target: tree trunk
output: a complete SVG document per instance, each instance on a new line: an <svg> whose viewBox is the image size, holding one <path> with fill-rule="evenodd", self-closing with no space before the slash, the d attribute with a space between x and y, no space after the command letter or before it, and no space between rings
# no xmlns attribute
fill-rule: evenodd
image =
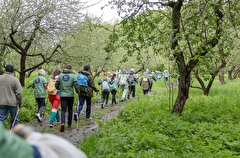
<svg viewBox="0 0 240 158"><path fill-rule="evenodd" d="M180 78L178 88L178 93L176 101L172 110L172 113L176 113L181 114L183 110L185 103L188 98L189 94L190 80L190 73L187 73L185 76L181 75L180 74Z"/></svg>
<svg viewBox="0 0 240 158"><path fill-rule="evenodd" d="M23 87L25 86L25 80L26 70L25 72L26 68L26 54L24 53L21 54L20 65L20 73L19 71L20 75L20 79L19 77L20 82Z"/></svg>

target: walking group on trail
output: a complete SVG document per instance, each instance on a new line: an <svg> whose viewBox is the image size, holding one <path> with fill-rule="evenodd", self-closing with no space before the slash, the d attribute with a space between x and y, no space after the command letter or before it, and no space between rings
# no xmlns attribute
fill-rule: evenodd
<svg viewBox="0 0 240 158"><path fill-rule="evenodd" d="M5 67L5 73L2 75L0 75L0 147L0 155L5 158L11 158L15 157L20 158L78 158L85 158L87 157L84 152L83 152L71 143L63 138L53 134L35 132L33 128L22 124L18 124L18 118L17 118L19 110L22 106L22 98L23 90L21 85L18 79L14 75L14 66L10 64ZM35 77L33 86L34 90L34 95L38 104L38 112L36 116L38 121L42 122L42 113L46 105L45 102L45 96L43 96L43 92L46 92L45 85L47 89L47 83L45 77L44 79L45 71L40 68L37 79ZM8 115L8 111L11 115L10 122L10 130L5 130L3 124L6 119ZM52 112L56 112L56 104L54 104ZM55 90L51 90L53 91L48 93L55 95ZM55 114L51 113L52 117L58 118ZM56 71L55 78L56 80L56 76L59 72ZM54 100L52 97L50 100Z"/></svg>
<svg viewBox="0 0 240 158"><path fill-rule="evenodd" d="M52 158L61 158L65 157L74 158L81 158L86 156L83 152L67 141L55 135L38 133L28 126L18 124L18 114L19 110L22 106L23 89L18 79L14 75L14 66L10 64L5 67L5 73L0 76L0 134L4 137L0 137L0 155L5 155L5 158L15 157L26 158L30 157L39 158L51 157ZM84 103L86 103L86 119L91 120L91 104L94 90L97 94L99 90L95 85L91 70L89 65L85 65L77 74L73 71L71 65L66 65L62 72L58 69L54 70L50 79L48 81L45 77L46 73L42 68L38 72L38 76L33 81L31 86L34 92L34 96L37 103L37 109L36 118L38 122L43 122L43 115L46 105L46 95L52 107L49 119L49 127L54 127L54 121L60 123L60 132L64 132L66 128L66 123L68 129L72 129L72 120L78 121L79 116L82 111ZM108 104L111 93L111 106L117 104L117 91L121 93L120 101L122 102L128 99L136 97L136 86L138 82L142 89L144 95L150 94L154 79L156 82L156 77L154 73L146 69L139 81L139 75L132 69L128 70L124 69L123 70L115 73L104 72L103 77L98 81L98 85L101 86L101 107L102 109L110 107ZM20 147L26 146L26 150L16 157L16 152L10 152L15 149L11 148L10 147L13 142L16 147L22 148ZM10 131L5 130L3 124L10 112ZM74 97L77 92L78 98L78 102L76 110L73 110L74 101ZM167 85L169 75L165 70L164 77L164 81ZM59 112L59 105L61 108L61 112ZM1 146L9 147L7 151L6 148ZM42 141L43 139L47 139L47 141ZM1 143L6 142L3 146ZM21 140L19 137L25 138Z"/></svg>

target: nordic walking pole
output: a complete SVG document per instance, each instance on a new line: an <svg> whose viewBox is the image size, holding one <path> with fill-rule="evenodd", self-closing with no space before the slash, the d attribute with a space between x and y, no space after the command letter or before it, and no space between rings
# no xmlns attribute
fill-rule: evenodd
<svg viewBox="0 0 240 158"><path fill-rule="evenodd" d="M11 126L11 131L10 129L11 133L14 127L14 125L17 119L20 109L18 106L18 109L13 122Z"/></svg>

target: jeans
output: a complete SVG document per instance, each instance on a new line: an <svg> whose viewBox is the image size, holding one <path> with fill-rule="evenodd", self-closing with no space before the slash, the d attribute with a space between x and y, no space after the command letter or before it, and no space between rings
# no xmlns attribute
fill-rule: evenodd
<svg viewBox="0 0 240 158"><path fill-rule="evenodd" d="M15 106L0 105L0 122L4 123L5 120L8 116L8 112L9 112L11 116L10 123L10 129L17 124L18 124L18 117L17 119L18 108ZM15 122L14 120L15 118Z"/></svg>
<svg viewBox="0 0 240 158"><path fill-rule="evenodd" d="M91 110L91 97L84 96L80 96L79 94L78 98L79 96L79 103L77 109L78 117L83 107L85 101L86 99L86 118L90 118Z"/></svg>

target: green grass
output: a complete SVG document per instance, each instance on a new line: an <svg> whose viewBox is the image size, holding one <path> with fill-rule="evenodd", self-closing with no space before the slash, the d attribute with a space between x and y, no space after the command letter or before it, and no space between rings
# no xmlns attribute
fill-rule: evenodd
<svg viewBox="0 0 240 158"><path fill-rule="evenodd" d="M209 96L204 96L201 90L195 89L191 89L189 98L186 103L182 115L174 115L170 113L171 105L169 105L169 93L165 92L153 94L149 96L142 96L140 92L139 97L126 106L126 108L115 118L103 124L100 124L100 131L96 134L86 139L79 144L79 148L85 152L89 158L102 157L107 158L124 157L129 158L170 157L198 158L207 157L219 158L232 157L240 157L240 120L239 97L240 91L238 87L240 81L237 80L233 81L228 81L226 85L220 85L218 81L214 83ZM165 89L161 80L155 83L154 90ZM177 90L174 90L174 97L176 97Z"/></svg>

